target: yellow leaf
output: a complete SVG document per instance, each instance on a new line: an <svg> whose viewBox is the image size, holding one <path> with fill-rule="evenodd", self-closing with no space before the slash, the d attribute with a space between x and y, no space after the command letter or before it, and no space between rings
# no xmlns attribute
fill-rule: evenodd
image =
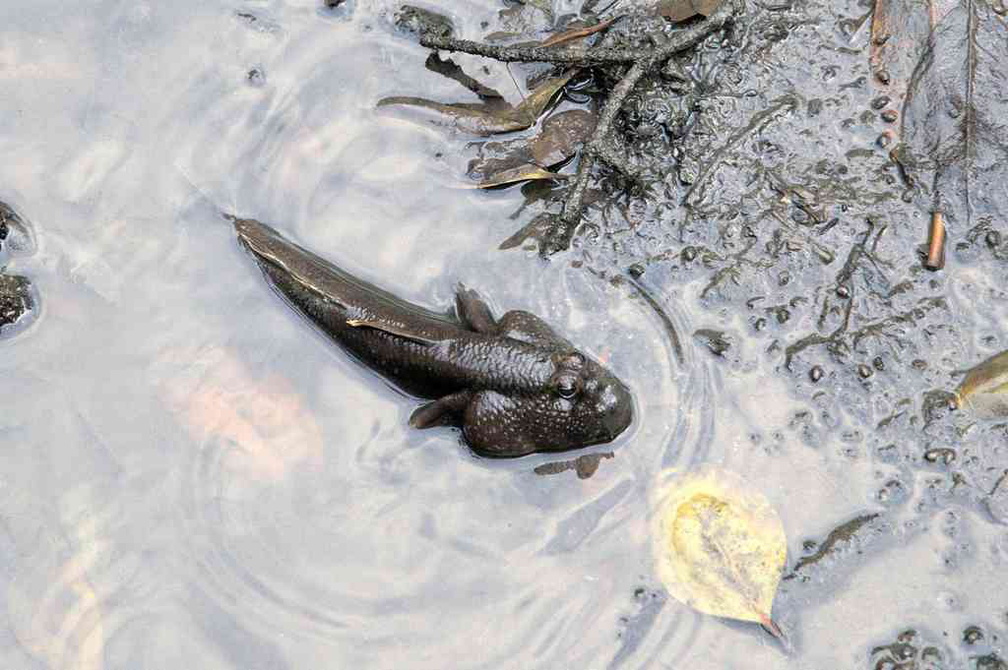
<svg viewBox="0 0 1008 670"><path fill-rule="evenodd" d="M736 474L705 465L698 470L676 477L663 489L654 523L654 536L658 572L670 595L681 602L703 613L759 623L778 638L783 636L771 617L772 605L786 558L786 538L781 521L765 497Z"/></svg>
<svg viewBox="0 0 1008 670"><path fill-rule="evenodd" d="M548 180L555 180L566 179L568 175L553 172L532 164L526 164L515 168L507 169L490 176L476 186L481 189L489 189L512 185L525 181Z"/></svg>
<svg viewBox="0 0 1008 670"><path fill-rule="evenodd" d="M982 418L995 418L1008 416L1008 350L991 357L970 370L955 393L958 406Z"/></svg>

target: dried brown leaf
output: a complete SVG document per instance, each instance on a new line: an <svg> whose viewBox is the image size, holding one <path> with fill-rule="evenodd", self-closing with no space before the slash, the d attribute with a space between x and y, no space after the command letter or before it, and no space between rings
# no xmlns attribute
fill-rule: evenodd
<svg viewBox="0 0 1008 670"><path fill-rule="evenodd" d="M1008 115L1008 98L1005 94L1004 62L1008 62L1008 21L998 13L988 0L964 0L942 16L929 38L910 81L903 111L901 156L905 165L921 183L931 182L933 208L969 225L977 209L988 213L1002 211L1008 198L1008 162L1005 149L1008 144L1008 128L1003 121Z"/></svg>
<svg viewBox="0 0 1008 670"><path fill-rule="evenodd" d="M715 11L721 4L723 0L660 0L657 9L658 14L675 22L683 21L699 15L706 17Z"/></svg>
<svg viewBox="0 0 1008 670"><path fill-rule="evenodd" d="M531 126L545 110L557 95L575 74L577 70L571 70L560 76L548 79L538 86L526 97L524 101L515 108L519 113L530 119L527 127Z"/></svg>
<svg viewBox="0 0 1008 670"><path fill-rule="evenodd" d="M489 110L477 104L459 103L441 103L423 98L404 96L393 96L381 99L377 104L378 107L394 105L414 106L436 111L452 118L457 127L471 133L484 136L521 130L530 127L536 119L528 119L526 115L518 113L514 108L502 110Z"/></svg>
<svg viewBox="0 0 1008 670"><path fill-rule="evenodd" d="M490 176L478 184L478 188L487 189L508 186L528 181L543 180L554 180L567 179L567 175L552 172L534 164L529 164L505 170Z"/></svg>
<svg viewBox="0 0 1008 670"><path fill-rule="evenodd" d="M555 34L541 42L541 46L547 47L559 45L597 33L607 28L620 17L616 16L605 20L597 24L589 26L581 26L565 30Z"/></svg>
<svg viewBox="0 0 1008 670"><path fill-rule="evenodd" d="M485 136L522 130L531 127L572 77L575 71L573 70L562 76L548 79L533 90L519 106L501 108L498 104L488 105L484 103L442 103L418 97L404 96L394 96L383 98L377 103L378 107L394 105L414 106L436 111L452 118L457 127L474 134Z"/></svg>
<svg viewBox="0 0 1008 670"><path fill-rule="evenodd" d="M556 215L547 212L543 212L536 216L531 221L505 240L499 245L498 249L503 250L507 250L518 247L527 240L531 239L541 241L544 237L552 228L555 225Z"/></svg>
<svg viewBox="0 0 1008 670"><path fill-rule="evenodd" d="M544 121L540 133L529 142L528 148L534 162L543 167L550 167L570 159L589 138L597 123L597 115L586 110L570 110L551 116Z"/></svg>

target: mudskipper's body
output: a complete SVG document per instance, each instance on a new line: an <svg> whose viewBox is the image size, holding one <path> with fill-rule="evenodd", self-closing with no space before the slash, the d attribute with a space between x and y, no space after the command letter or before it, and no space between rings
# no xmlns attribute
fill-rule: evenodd
<svg viewBox="0 0 1008 670"><path fill-rule="evenodd" d="M626 429L633 417L632 400L627 387L602 366L578 351L539 318L525 311L509 311L498 321L476 293L459 286L454 316L436 314L404 301L349 275L321 258L283 238L277 231L255 220L232 218L239 238L279 293L329 336L361 361L408 393L432 400L412 413L410 424L419 428L445 424L461 425L466 442L480 456L514 457L536 452L561 451L611 441Z"/></svg>

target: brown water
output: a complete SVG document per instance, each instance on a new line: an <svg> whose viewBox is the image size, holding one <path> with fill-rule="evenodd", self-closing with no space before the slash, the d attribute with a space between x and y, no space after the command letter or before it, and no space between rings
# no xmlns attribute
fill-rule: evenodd
<svg viewBox="0 0 1008 670"><path fill-rule="evenodd" d="M609 222L614 233L580 240L575 250L543 263L532 247L500 252L496 246L532 217L516 189L488 193L471 190L464 176L472 138L431 124L421 114L375 111L374 102L390 94L459 100L460 88L423 68L426 53L392 26L394 2L351 0L334 12L309 1L10 3L0 10L0 145L0 196L33 221L39 250L10 266L36 283L43 312L27 331L0 342L0 594L0 668L873 668L907 628L916 650L935 646L945 667L976 667L1008 636L1008 529L985 513L982 499L1008 461L1008 436L996 424L944 423L924 430L918 420L924 391L954 384L953 373L1008 345L1004 263L963 249L946 275L921 277L907 241L919 238L920 215L871 179L879 159L844 155L851 146L870 146L876 131L840 122L869 104L870 89L840 89L806 65L811 52L852 81L866 72L865 33L841 34L837 22L868 10L815 4L765 60L738 65L757 94L724 101L726 136L787 93L800 102L791 126L808 127L805 103L832 87L813 140L782 123L766 135L807 160L775 165L796 180L823 155L852 165L854 184L830 192L829 206L855 208L823 243L836 246L836 262L788 259L789 291L813 302L758 332L744 301L759 293L786 301L776 267L756 268L711 297L706 287L731 252L708 266L681 264L678 252L730 218L710 198L750 198L742 221L759 221L758 198L727 176L728 193L706 193L690 220L675 205ZM533 472L554 457L491 462L473 457L452 430L412 431L405 421L415 405L338 352L272 295L218 213L220 208L262 220L356 274L424 306L442 310L459 280L483 292L497 309L530 309L607 363L634 391L638 418L590 479ZM653 570L649 529L654 484L663 469L717 462L754 482L779 510L789 537L789 572L837 527L864 514L879 514L783 584L774 614L794 639L790 656L756 627L702 616L667 598ZM829 376L814 388L803 364L788 372L777 349L810 331L828 284L864 227L861 207L903 212L881 250L888 286L904 276L947 299L950 309L906 336L910 347L857 351L849 364L821 357ZM438 3L463 35L479 36L503 26L496 0ZM636 261L648 266L642 282L665 307L684 341L683 361L678 361L663 323L628 284L608 281ZM520 99L507 69L496 63L458 58L501 92ZM728 356L716 357L689 335L701 327L734 335ZM853 363L885 355L891 373L859 381ZM923 460L926 448L957 448L954 468ZM927 373L906 372L917 356L937 361ZM969 625L982 631L981 642L962 642Z"/></svg>

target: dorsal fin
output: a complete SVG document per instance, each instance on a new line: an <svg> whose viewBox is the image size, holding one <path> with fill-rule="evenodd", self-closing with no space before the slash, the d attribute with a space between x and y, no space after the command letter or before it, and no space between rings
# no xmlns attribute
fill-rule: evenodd
<svg viewBox="0 0 1008 670"><path fill-rule="evenodd" d="M381 331L427 346L432 346L448 338L434 338L422 333L415 332L401 325L388 323L377 320L369 319L346 319L347 325L357 328L369 328Z"/></svg>

